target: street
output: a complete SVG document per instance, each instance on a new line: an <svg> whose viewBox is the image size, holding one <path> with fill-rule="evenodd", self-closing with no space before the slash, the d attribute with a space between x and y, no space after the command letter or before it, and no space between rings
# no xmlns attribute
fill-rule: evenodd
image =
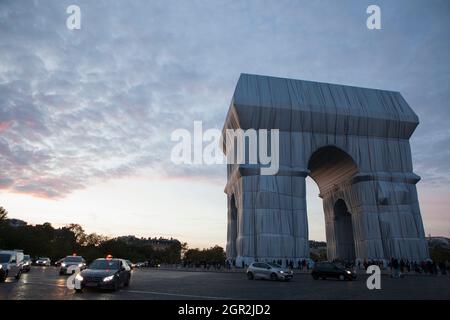
<svg viewBox="0 0 450 320"><path fill-rule="evenodd" d="M99 299L111 300L116 299L130 300L141 299L253 299L257 300L272 299L446 299L450 299L450 276L442 276L409 275L402 279L392 279L384 274L381 278L381 290L368 290L366 286L366 275L359 276L356 281L350 282L335 280L313 280L309 274L296 274L291 282L276 282L264 280L247 280L244 273L236 272L194 272L174 270L150 269L137 269L132 271L131 283L129 288L123 288L116 292L92 290L85 290L81 293L75 293L66 287L67 276L59 276L57 267L33 267L29 273L23 274L20 280L9 279L4 283L0 283L0 300L15 299L84 299L88 300Z"/></svg>

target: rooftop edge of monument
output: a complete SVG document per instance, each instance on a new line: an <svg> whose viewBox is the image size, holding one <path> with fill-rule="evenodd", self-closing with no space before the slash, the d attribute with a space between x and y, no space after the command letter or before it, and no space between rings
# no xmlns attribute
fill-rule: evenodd
<svg viewBox="0 0 450 320"><path fill-rule="evenodd" d="M231 107L239 108L241 107L264 108L286 109L294 111L319 112L330 114L345 114L363 117L418 123L418 117L403 97L400 92L321 82L242 73L239 78L233 96Z"/></svg>

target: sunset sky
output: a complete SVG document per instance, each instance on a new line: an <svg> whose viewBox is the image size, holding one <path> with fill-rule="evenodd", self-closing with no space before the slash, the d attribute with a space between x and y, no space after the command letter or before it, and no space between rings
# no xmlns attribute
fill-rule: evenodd
<svg viewBox="0 0 450 320"><path fill-rule="evenodd" d="M176 237L193 247L224 246L226 241L226 169L224 165L175 165L170 161L172 131L178 128L193 130L193 121L203 121L203 128L222 128L239 73L251 73L400 91L422 122L411 138L414 171L423 178L417 185L426 234L450 236L450 1L298 1L226 0L142 1L4 1L0 2L0 205L9 210L9 216L33 223L51 222L55 226L79 222L87 231L112 236L124 235ZM308 214L311 239L325 240L324 218L316 184L308 178ZM368 30L366 9L372 3L381 7L382 30ZM66 7L76 3L81 9L81 30L68 30Z"/></svg>

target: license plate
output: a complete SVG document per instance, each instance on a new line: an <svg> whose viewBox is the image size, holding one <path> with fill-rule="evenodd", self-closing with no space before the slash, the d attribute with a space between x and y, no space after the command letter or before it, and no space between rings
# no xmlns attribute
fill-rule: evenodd
<svg viewBox="0 0 450 320"><path fill-rule="evenodd" d="M96 287L97 285L97 283L95 282L87 282L86 281L85 286L90 287Z"/></svg>

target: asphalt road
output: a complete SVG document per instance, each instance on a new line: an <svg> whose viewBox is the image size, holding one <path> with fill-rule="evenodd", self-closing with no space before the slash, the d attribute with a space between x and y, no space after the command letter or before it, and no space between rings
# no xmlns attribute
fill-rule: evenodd
<svg viewBox="0 0 450 320"><path fill-rule="evenodd" d="M450 300L450 276L418 276L412 275L402 279L392 279L387 276L381 276L381 290L368 290L366 286L366 276L360 276L356 281L350 282L335 280L313 280L308 274L297 274L291 282L276 282L264 280L247 280L244 273L206 272L196 272L147 269L133 270L132 279L129 288L123 288L116 292L92 290L86 290L82 293L76 293L66 288L67 276L59 276L57 267L33 267L29 273L23 274L20 280L9 279L4 283L0 283L0 300L9 299L134 299L291 299L445 299Z"/></svg>

